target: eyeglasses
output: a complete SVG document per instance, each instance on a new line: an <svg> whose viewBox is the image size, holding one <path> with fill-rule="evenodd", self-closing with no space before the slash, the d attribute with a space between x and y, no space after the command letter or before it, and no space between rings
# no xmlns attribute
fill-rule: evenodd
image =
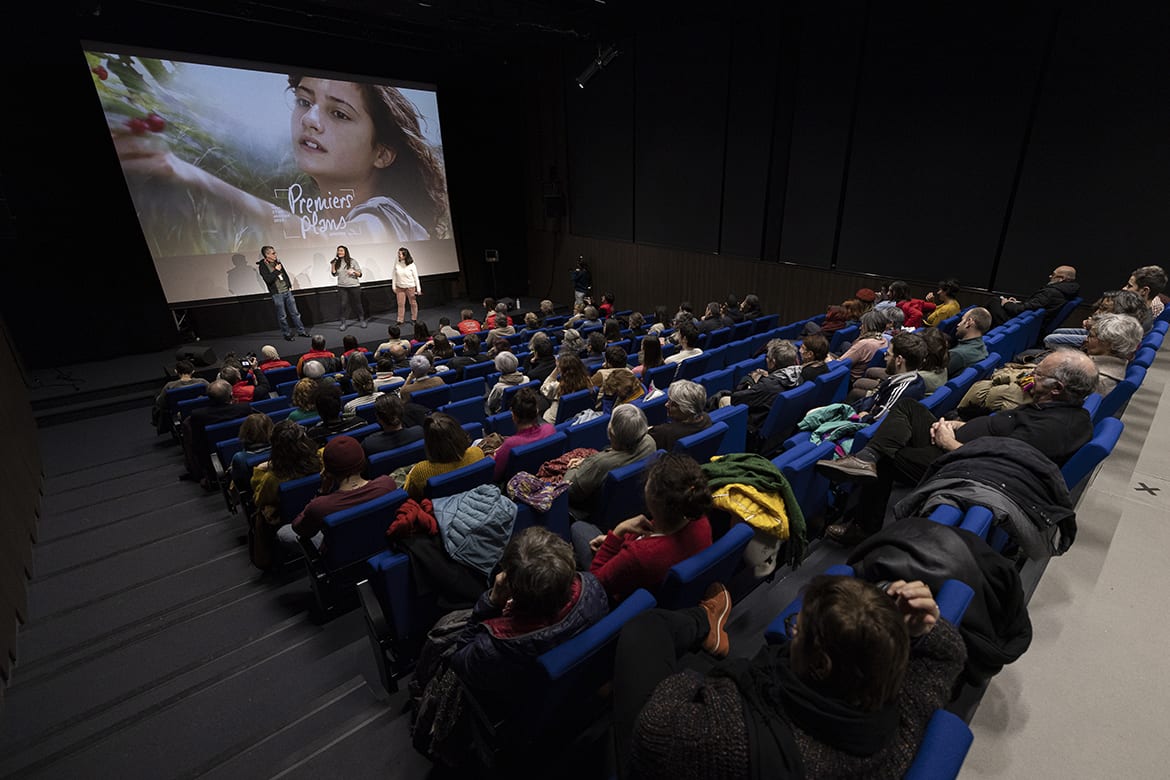
<svg viewBox="0 0 1170 780"><path fill-rule="evenodd" d="M795 638L797 631L797 624L799 613L799 611L790 614L785 617L783 622L785 634L789 639Z"/></svg>

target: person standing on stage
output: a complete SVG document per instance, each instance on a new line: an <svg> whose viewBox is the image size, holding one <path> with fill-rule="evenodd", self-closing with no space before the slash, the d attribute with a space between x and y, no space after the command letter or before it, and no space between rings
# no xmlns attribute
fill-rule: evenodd
<svg viewBox="0 0 1170 780"><path fill-rule="evenodd" d="M278 259L276 249L272 246L266 245L261 248L261 258L257 263L260 275L267 285L276 309L279 325L285 340L292 341L294 337L288 323L288 315L290 315L299 335L306 337L310 335L305 329L292 292L292 286L290 278Z"/></svg>
<svg viewBox="0 0 1170 780"><path fill-rule="evenodd" d="M409 298L411 313L411 323L417 321L418 315L418 304L416 298L422 294L419 273L409 250L403 246L398 249L397 260L393 272L393 285L397 300L398 307L397 314L397 325L402 326L404 322L405 304Z"/></svg>
<svg viewBox="0 0 1170 780"><path fill-rule="evenodd" d="M337 278L340 297L340 316L341 322L339 330L344 331L347 327L347 317L356 320L362 329L368 326L361 301L360 279L363 275L362 270L356 259L352 258L347 247L343 245L338 245L335 258L331 262L331 274Z"/></svg>

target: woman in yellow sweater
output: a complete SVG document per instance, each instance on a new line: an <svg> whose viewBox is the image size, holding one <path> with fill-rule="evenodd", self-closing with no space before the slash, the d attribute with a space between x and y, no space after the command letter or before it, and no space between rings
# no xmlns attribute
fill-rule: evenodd
<svg viewBox="0 0 1170 780"><path fill-rule="evenodd" d="M485 457L485 453L477 446L470 446L470 439L455 418L437 411L423 421L423 437L426 459L412 466L403 486L410 497L416 500L423 499L427 480L431 478L477 462Z"/></svg>
<svg viewBox="0 0 1170 780"><path fill-rule="evenodd" d="M935 327L944 320L959 313L961 306L955 297L959 290L959 285L956 279L947 279L939 282L936 292L928 293L925 299L928 303L935 303L935 308L924 318L924 325L931 327Z"/></svg>

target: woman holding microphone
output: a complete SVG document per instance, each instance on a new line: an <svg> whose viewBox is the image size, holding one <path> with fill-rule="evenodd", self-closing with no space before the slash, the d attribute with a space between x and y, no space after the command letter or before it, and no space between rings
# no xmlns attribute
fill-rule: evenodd
<svg viewBox="0 0 1170 780"><path fill-rule="evenodd" d="M331 274L337 278L340 297L340 316L341 322L339 330L344 331L347 327L347 318L356 320L362 328L368 327L362 306L360 282L362 271L357 261L352 258L347 247L339 244L336 251L336 255L331 262Z"/></svg>

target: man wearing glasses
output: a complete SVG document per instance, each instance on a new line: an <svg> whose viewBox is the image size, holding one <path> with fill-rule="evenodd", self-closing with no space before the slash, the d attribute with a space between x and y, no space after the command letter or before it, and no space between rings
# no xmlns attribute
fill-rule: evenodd
<svg viewBox="0 0 1170 780"><path fill-rule="evenodd" d="M1099 372L1089 355L1062 347L1037 364L1030 393L1033 403L969 421L938 419L921 403L908 399L897 401L864 449L840 460L818 460L817 471L836 481L855 481L863 484L855 523L837 523L826 528L826 537L845 545L853 545L880 529L894 483L917 485L935 459L982 436L1007 436L1027 443L1060 466L1092 437L1092 420L1081 404L1096 387Z"/></svg>
<svg viewBox="0 0 1170 780"><path fill-rule="evenodd" d="M1044 309L1046 318L1054 317L1067 302L1079 295L1079 284L1076 280L1076 270L1073 266L1063 265L1058 267L1051 273L1047 284L1034 292L1021 302L1018 298L1001 296L988 301L986 307L992 316L992 325L997 326L1027 310Z"/></svg>

